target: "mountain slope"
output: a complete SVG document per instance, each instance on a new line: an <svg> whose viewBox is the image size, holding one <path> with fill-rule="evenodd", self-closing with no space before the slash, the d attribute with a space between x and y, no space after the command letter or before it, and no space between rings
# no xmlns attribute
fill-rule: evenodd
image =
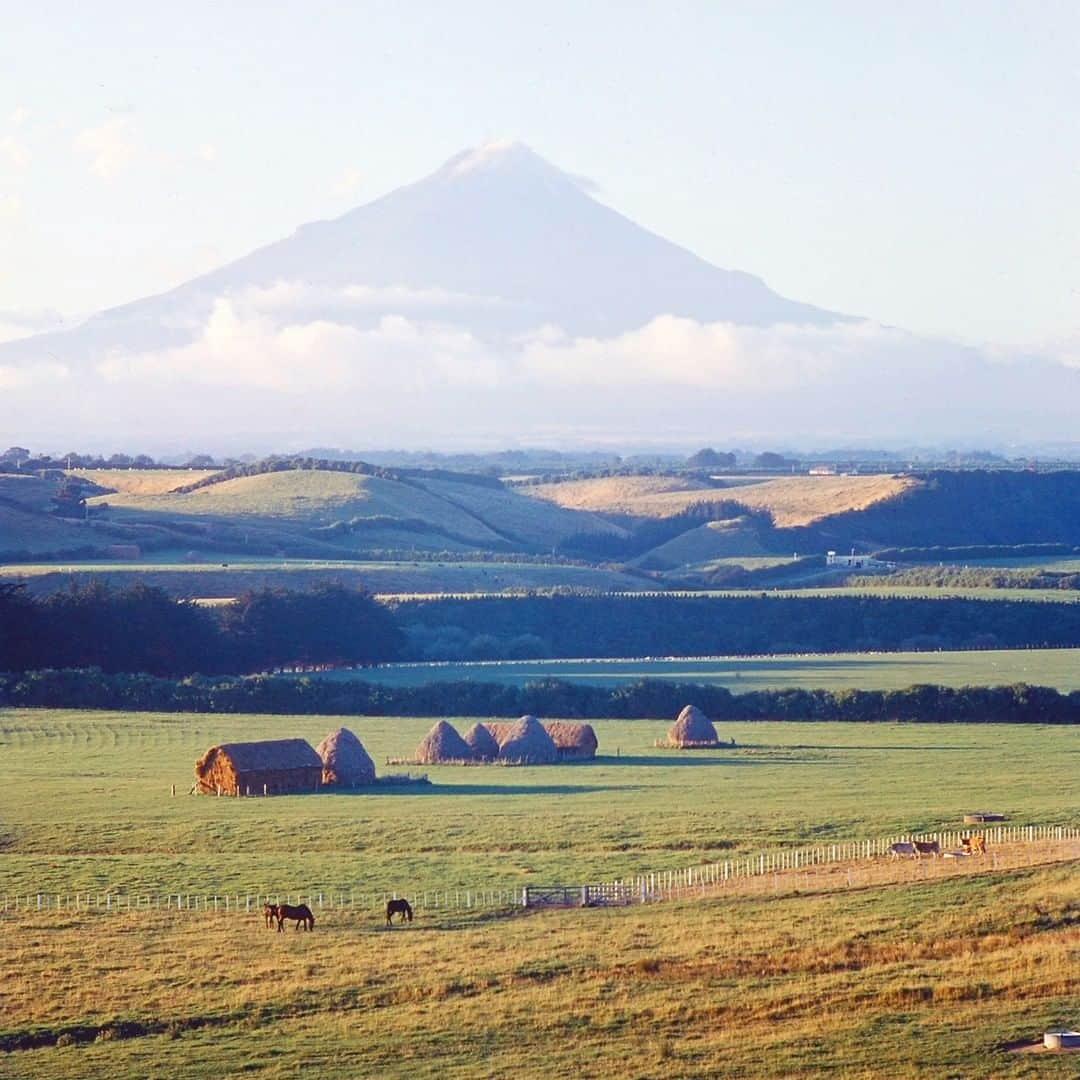
<svg viewBox="0 0 1080 1080"><path fill-rule="evenodd" d="M403 312L463 321L483 336L501 336L552 323L571 335L611 335L634 329L663 314L757 326L779 323L831 323L842 317L780 297L753 275L718 268L639 226L590 197L577 182L519 143L504 143L460 153L432 175L332 220L304 224L294 234L163 294L104 311L80 327L0 345L0 362L50 353L73 359L117 349L139 351L180 345L191 338L217 298L294 282L304 282L306 310L357 325L372 325L381 314Z"/></svg>

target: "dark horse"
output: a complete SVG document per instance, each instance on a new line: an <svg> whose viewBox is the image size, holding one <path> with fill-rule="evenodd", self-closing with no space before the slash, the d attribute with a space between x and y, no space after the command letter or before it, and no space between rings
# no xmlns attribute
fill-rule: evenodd
<svg viewBox="0 0 1080 1080"><path fill-rule="evenodd" d="M413 912L411 907L407 900L403 898L388 901L386 909L386 923L388 926L392 924L392 916L395 914L401 914L401 921L409 920L410 924L413 919Z"/></svg>
<svg viewBox="0 0 1080 1080"><path fill-rule="evenodd" d="M284 904L280 904L273 909L277 922L277 932L283 932L283 924L285 920L296 920L296 930L299 930L302 923L308 931L313 930L315 921L311 909L305 904L295 906Z"/></svg>

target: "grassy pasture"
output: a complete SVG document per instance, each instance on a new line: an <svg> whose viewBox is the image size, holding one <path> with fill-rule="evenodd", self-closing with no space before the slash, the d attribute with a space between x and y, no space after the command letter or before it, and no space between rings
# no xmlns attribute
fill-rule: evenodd
<svg viewBox="0 0 1080 1080"><path fill-rule="evenodd" d="M7 977L0 983L0 1035L37 1034L50 1045L0 1055L0 1069L11 1078L194 1076L458 1077L587 1076L694 1077L1062 1077L1075 1075L1076 1056L1020 1055L1004 1048L1071 1022L1080 877L1068 866L921 885L816 896L703 900L639 909L571 911L489 919L431 918L388 933L373 920L325 918L312 934L268 934L258 917L137 915L17 916L0 942Z"/></svg>
<svg viewBox="0 0 1080 1080"><path fill-rule="evenodd" d="M8 912L0 942L0 1046L37 1038L37 1048L0 1051L0 1074L14 1078L260 1076L640 1076L1061 1077L1075 1074L1076 1058L1010 1054L1004 1046L1074 1022L1079 878L1074 864L825 893L730 896L615 910L464 914L425 912L413 925L386 932L378 912L321 911L315 933L269 934L257 915L159 912ZM0 890L392 889L580 881L775 847L953 824L964 808L999 808L1019 823L1072 821L1080 794L1080 738L1075 730L921 725L731 725L738 749L690 753L653 749L662 722L597 722L603 759L564 767L431 769L436 785L426 794L314 795L262 799L170 798L167 784L187 781L194 757L213 741L294 735L316 739L339 721L326 717L193 716L38 710L0 711L5 782L0 791ZM430 721L350 718L376 760L411 749Z"/></svg>
<svg viewBox="0 0 1080 1080"><path fill-rule="evenodd" d="M727 686L732 692L793 687L839 689L855 686L864 689L902 689L920 682L958 687L968 685L1006 685L1019 682L1051 686L1062 692L1080 689L1080 649L1046 649L1042 650L1010 650L827 654L791 656L490 661L391 664L361 671L319 673L321 678L356 678L393 685L419 685L435 681L497 682L518 685L543 677L599 685L616 685L646 678Z"/></svg>
<svg viewBox="0 0 1080 1080"><path fill-rule="evenodd" d="M522 488L534 497L551 501L561 506L604 513L621 513L647 517L663 517L677 514L694 503L731 498L750 509L771 511L777 527L805 526L831 515L860 510L896 496L920 483L910 477L875 476L803 476L770 478L752 482L740 481L730 486L712 487L694 479L681 477L621 477L599 478Z"/></svg>
<svg viewBox="0 0 1080 1080"><path fill-rule="evenodd" d="M218 471L214 469L76 469L67 470L70 475L83 477L103 487L108 487L119 493L131 495L159 495L202 480Z"/></svg>
<svg viewBox="0 0 1080 1080"><path fill-rule="evenodd" d="M653 747L667 721L596 721L601 757L592 763L545 767L431 767L432 788L243 799L186 796L195 760L207 747L222 742L301 736L313 743L343 722L357 733L382 771L387 757L408 757L431 724L430 719L148 714L43 710L0 711L5 783L0 791L0 892L99 889L208 892L505 888L531 883L601 880L793 845L874 837L956 824L965 809L996 808L1022 824L1067 822L1080 800L1080 733L1073 729L953 725L734 724L723 727L738 747L682 753Z"/></svg>

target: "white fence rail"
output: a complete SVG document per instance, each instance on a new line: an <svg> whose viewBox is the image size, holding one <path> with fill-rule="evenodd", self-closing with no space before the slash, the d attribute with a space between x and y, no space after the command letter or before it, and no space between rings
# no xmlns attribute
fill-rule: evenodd
<svg viewBox="0 0 1080 1080"><path fill-rule="evenodd" d="M583 885L421 890L402 895L415 910L460 912L528 906L646 903L677 895L689 890L838 863L851 864L885 857L894 842L937 841L942 851L960 848L963 837L982 835L991 851L995 846L1060 841L1080 841L1080 827L1058 825L1024 826L1000 826L903 835L780 850L686 867L645 873L609 882ZM333 891L288 893L120 892L101 893L41 891L2 895L0 912L24 911L113 912L172 910L258 914L265 903L307 904L315 911L363 911L380 914L390 899L400 898L397 892Z"/></svg>

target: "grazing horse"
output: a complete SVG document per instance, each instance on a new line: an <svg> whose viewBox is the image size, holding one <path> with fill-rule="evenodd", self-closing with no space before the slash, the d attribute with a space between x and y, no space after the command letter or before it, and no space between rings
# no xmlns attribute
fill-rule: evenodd
<svg viewBox="0 0 1080 1080"><path fill-rule="evenodd" d="M273 925L276 918L276 906L269 903L263 904L263 915L266 928L271 928Z"/></svg>
<svg viewBox="0 0 1080 1080"><path fill-rule="evenodd" d="M302 923L308 931L313 930L315 921L311 909L305 904L296 906L281 904L274 909L277 922L277 932L283 932L283 924L286 919L296 920L296 930L300 929Z"/></svg>
<svg viewBox="0 0 1080 1080"><path fill-rule="evenodd" d="M961 843L965 851L970 855L984 855L987 850L986 836L976 834L962 837Z"/></svg>
<svg viewBox="0 0 1080 1080"><path fill-rule="evenodd" d="M407 900L403 898L388 901L386 909L386 925L392 925L392 916L395 914L401 914L401 921L409 920L410 924L413 919L413 912L411 907Z"/></svg>
<svg viewBox="0 0 1080 1080"><path fill-rule="evenodd" d="M917 841L913 841L915 852L915 857L920 858L924 855L930 855L935 858L940 854L940 846L938 840L926 841Z"/></svg>

